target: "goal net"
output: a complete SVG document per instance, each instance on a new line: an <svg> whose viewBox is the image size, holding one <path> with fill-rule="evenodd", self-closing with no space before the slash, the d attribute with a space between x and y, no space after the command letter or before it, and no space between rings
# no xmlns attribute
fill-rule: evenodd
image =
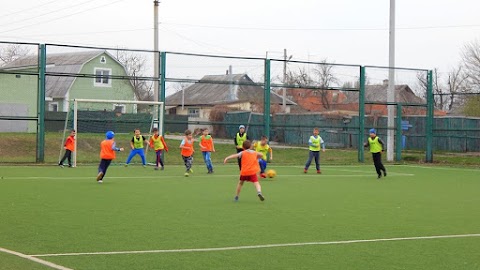
<svg viewBox="0 0 480 270"><path fill-rule="evenodd" d="M60 147L59 162L60 162L65 152L64 145L72 129L76 131L74 150L72 153L72 166L76 166L79 163L94 163L99 162L99 157L100 143L105 137L105 132L110 131L115 132L115 140L117 147L121 147L125 148L125 152L117 152L117 157L114 163L124 163L129 152L131 140L135 129L140 129L141 133L148 142L153 128L158 128L159 134L163 134L163 102L112 100L80 99L75 99L70 101L70 109L66 115L62 142ZM149 162L149 146L145 147L145 156ZM139 157L132 159L132 163L139 163ZM62 162L67 165L67 161Z"/></svg>

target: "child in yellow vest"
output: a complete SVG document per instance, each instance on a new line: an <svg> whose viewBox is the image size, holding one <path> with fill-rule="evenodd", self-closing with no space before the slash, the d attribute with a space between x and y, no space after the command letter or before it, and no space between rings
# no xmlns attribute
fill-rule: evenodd
<svg viewBox="0 0 480 270"><path fill-rule="evenodd" d="M144 143L146 143L147 142L145 137L141 134L140 129L135 129L134 131L134 135L130 142L131 150L131 151L126 161L125 166L128 166L131 160L134 156L138 154L141 158L143 166L146 167L146 161L144 153Z"/></svg>
<svg viewBox="0 0 480 270"><path fill-rule="evenodd" d="M149 144L151 148L153 148L156 154L156 165L154 169L157 170L160 168L162 169L160 170L164 170L164 164L162 158L162 153L164 150L168 153L168 147L162 135L159 135L158 128L153 128L153 135L150 139Z"/></svg>
<svg viewBox="0 0 480 270"><path fill-rule="evenodd" d="M387 176L386 170L381 160L381 154L384 150L384 143L376 134L376 130L372 128L369 132L370 137L369 137L367 142L363 145L366 147L369 147L372 154L374 164L377 174L379 180L382 176L382 170L383 172L383 176Z"/></svg>
<svg viewBox="0 0 480 270"><path fill-rule="evenodd" d="M322 151L325 152L325 144L323 140L319 135L319 131L318 127L313 129L313 134L309 139L308 143L309 147L309 157L305 165L304 172L305 173L307 173L309 167L313 159L315 159L315 163L317 172L317 174L321 174L320 165L320 149L322 146Z"/></svg>
<svg viewBox="0 0 480 270"><path fill-rule="evenodd" d="M260 142L255 142L254 145L254 150L262 154L262 157L258 159L258 160L260 167L260 177L262 178L266 178L265 172L267 165L268 159L268 155L271 161L273 159L273 155L272 148L268 145L267 140L267 136L263 135Z"/></svg>

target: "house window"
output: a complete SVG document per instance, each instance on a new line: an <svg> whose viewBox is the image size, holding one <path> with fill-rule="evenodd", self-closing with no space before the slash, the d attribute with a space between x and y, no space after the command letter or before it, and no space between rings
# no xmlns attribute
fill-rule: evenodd
<svg viewBox="0 0 480 270"><path fill-rule="evenodd" d="M94 86L99 87L111 87L111 79L108 77L111 76L111 69L106 69L96 68L94 69L95 75L94 82Z"/></svg>
<svg viewBox="0 0 480 270"><path fill-rule="evenodd" d="M189 108L188 111L188 116L191 117L199 117L200 115L200 109L196 108Z"/></svg>
<svg viewBox="0 0 480 270"><path fill-rule="evenodd" d="M48 110L54 112L58 112L58 102L51 102L50 104L49 102L48 109Z"/></svg>
<svg viewBox="0 0 480 270"><path fill-rule="evenodd" d="M114 104L113 109L115 113L125 113L126 111L126 106L123 104Z"/></svg>

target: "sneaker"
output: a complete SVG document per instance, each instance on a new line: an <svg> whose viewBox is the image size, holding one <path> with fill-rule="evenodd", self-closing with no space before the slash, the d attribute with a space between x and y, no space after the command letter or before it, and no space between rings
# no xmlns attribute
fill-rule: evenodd
<svg viewBox="0 0 480 270"><path fill-rule="evenodd" d="M193 169L191 167L188 171L189 173L193 173Z"/></svg>
<svg viewBox="0 0 480 270"><path fill-rule="evenodd" d="M164 166L162 166L161 168L162 172L164 170Z"/></svg>
<svg viewBox="0 0 480 270"><path fill-rule="evenodd" d="M238 202L239 198L238 196L235 196L234 201L237 202Z"/></svg>
<svg viewBox="0 0 480 270"><path fill-rule="evenodd" d="M128 167L130 165L126 163L126 164L123 165L126 167Z"/></svg>
<svg viewBox="0 0 480 270"><path fill-rule="evenodd" d="M261 173L260 176L262 178L266 178L266 174L265 173Z"/></svg>
<svg viewBox="0 0 480 270"><path fill-rule="evenodd" d="M73 166L69 164L68 167L70 168L74 167Z"/></svg>
<svg viewBox="0 0 480 270"><path fill-rule="evenodd" d="M144 165L142 166L145 168L148 166Z"/></svg>
<svg viewBox="0 0 480 270"><path fill-rule="evenodd" d="M382 176L383 175L379 174L378 175L377 179L380 179Z"/></svg>
<svg viewBox="0 0 480 270"><path fill-rule="evenodd" d="M317 170L317 174L321 174L321 170Z"/></svg>
<svg viewBox="0 0 480 270"><path fill-rule="evenodd" d="M64 165L62 164L58 164L59 167L64 168Z"/></svg>
<svg viewBox="0 0 480 270"><path fill-rule="evenodd" d="M258 196L261 201L264 201L265 200L264 196L260 193L258 193Z"/></svg>
<svg viewBox="0 0 480 270"><path fill-rule="evenodd" d="M102 180L98 180L97 183L102 184L104 182Z"/></svg>
<svg viewBox="0 0 480 270"><path fill-rule="evenodd" d="M96 180L100 182L100 180L101 182L104 175L104 173L103 172L99 172L96 178Z"/></svg>
<svg viewBox="0 0 480 270"><path fill-rule="evenodd" d="M159 167L154 167L154 170L159 170Z"/></svg>
<svg viewBox="0 0 480 270"><path fill-rule="evenodd" d="M385 177L387 176L387 172L385 170L383 173L384 178Z"/></svg>
<svg viewBox="0 0 480 270"><path fill-rule="evenodd" d="M306 169L304 169L304 173L306 174L308 170Z"/></svg>
<svg viewBox="0 0 480 270"><path fill-rule="evenodd" d="M187 172L185 172L184 176L187 177L189 176L189 173Z"/></svg>

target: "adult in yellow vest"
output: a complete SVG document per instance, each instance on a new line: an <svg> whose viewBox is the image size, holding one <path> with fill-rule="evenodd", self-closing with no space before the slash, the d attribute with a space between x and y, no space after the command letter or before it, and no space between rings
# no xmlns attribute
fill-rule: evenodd
<svg viewBox="0 0 480 270"><path fill-rule="evenodd" d="M141 157L143 166L146 167L146 161L144 153L144 144L147 142L145 137L141 134L139 129L135 129L134 134L135 134L130 142L131 150L131 151L126 161L125 166L128 166L134 156L138 154Z"/></svg>
<svg viewBox="0 0 480 270"><path fill-rule="evenodd" d="M364 145L366 148L368 145L372 154L374 164L379 180L382 176L382 170L383 172L383 176L387 176L387 173L385 168L381 160L381 154L384 150L384 143L376 134L376 130L372 128L369 132L370 137L369 137L367 142Z"/></svg>
<svg viewBox="0 0 480 270"><path fill-rule="evenodd" d="M237 132L234 138L234 143L236 147L237 153L241 152L244 150L243 147L243 142L250 139L246 133L245 131L245 127L244 125L240 125L239 128L239 132ZM242 157L238 158L238 164L240 171L241 169L241 158Z"/></svg>

